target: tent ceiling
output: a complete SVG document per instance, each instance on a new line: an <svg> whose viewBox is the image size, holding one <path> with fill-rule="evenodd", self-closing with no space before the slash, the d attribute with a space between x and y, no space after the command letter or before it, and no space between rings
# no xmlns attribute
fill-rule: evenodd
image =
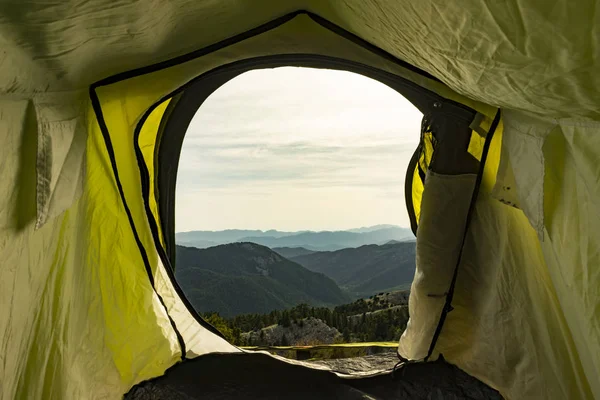
<svg viewBox="0 0 600 400"><path fill-rule="evenodd" d="M1 92L26 94L36 91L59 91L85 88L94 81L115 73L151 64L194 50L244 31L292 11L305 9L324 17L404 60L436 76L460 93L493 105L530 111L557 117L572 116L598 117L599 101L595 95L599 88L597 43L600 35L600 20L593 1L561 2L533 1L488 2L478 0L468 0L459 2L359 0L333 1L207 1L181 0L168 2L157 0L122 1L95 1L74 0L50 3L13 0L0 4L0 42L4 50L0 55Z"/></svg>

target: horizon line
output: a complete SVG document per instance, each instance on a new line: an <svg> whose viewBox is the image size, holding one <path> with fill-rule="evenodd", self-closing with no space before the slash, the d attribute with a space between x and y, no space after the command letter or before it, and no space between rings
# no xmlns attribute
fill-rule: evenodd
<svg viewBox="0 0 600 400"><path fill-rule="evenodd" d="M396 224L374 224L376 225L363 226L356 228L325 229L316 230L310 229L286 230L277 229L273 228L268 229L248 228L234 228L212 229L195 229L183 231L177 231L174 233L185 233L202 231L203 232L219 232L236 230L243 231L258 231L263 232L273 231L290 233L307 232L312 232L316 233L323 232L338 232L372 228L379 226L385 226L401 228L410 230L411 228Z"/></svg>

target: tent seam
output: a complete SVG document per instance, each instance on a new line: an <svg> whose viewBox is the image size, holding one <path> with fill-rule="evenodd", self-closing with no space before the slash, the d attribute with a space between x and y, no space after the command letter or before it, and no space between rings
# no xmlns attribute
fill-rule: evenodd
<svg viewBox="0 0 600 400"><path fill-rule="evenodd" d="M98 95L95 90L96 88L93 84L89 90L92 105L109 157L115 180L119 194L127 215L133 235L141 255L147 275L153 290L163 307L172 327L177 335L183 359L185 358L185 344L179 341L181 335L168 311L168 309L161 295L157 292L153 275L147 253L136 229L132 214L127 203L122 185L120 180L116 163L116 159L110 138L110 134L103 115Z"/></svg>

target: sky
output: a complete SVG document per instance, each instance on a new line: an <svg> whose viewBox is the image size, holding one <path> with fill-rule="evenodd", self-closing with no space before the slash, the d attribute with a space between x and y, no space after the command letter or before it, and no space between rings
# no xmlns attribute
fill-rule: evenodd
<svg viewBox="0 0 600 400"><path fill-rule="evenodd" d="M199 109L190 124L183 143L178 173L176 195L176 231L239 229L276 229L286 231L311 230L340 230L382 224L410 226L404 199L404 181L408 162L418 143L422 115L412 104L392 89L372 79L351 72L290 67L249 71L231 80L214 92Z"/></svg>

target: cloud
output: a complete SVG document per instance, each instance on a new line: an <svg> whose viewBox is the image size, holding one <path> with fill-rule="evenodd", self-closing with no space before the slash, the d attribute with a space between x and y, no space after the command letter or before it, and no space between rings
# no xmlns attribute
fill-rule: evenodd
<svg viewBox="0 0 600 400"><path fill-rule="evenodd" d="M202 187L214 187L246 184L253 185L268 184L279 185L338 186L365 186L388 185L401 182L402 178L403 160L412 154L413 149L397 144L385 145L333 146L302 142L281 145L259 144L212 145L187 155L180 168L179 180L189 186Z"/></svg>
<svg viewBox="0 0 600 400"><path fill-rule="evenodd" d="M199 110L189 127L183 146L178 173L177 199L186 199L177 202L177 230L220 229L231 223L231 218L226 216L218 204L228 204L230 215L232 206L246 204L257 204L253 213L285 215L285 207L298 208L293 204L261 207L258 199L273 199L274 193L285 191L295 194L286 200L313 204L313 208L304 210L300 219L307 225L299 228L320 228L314 224L326 224L332 227L349 221L343 214L331 214L331 221L315 220L314 215L322 215L315 207L323 202L309 199L326 198L339 203L352 196L397 205L403 209L403 189L406 166L418 142L421 115L410 103L388 87L366 78L344 72L290 68L272 70L251 71L229 82L212 95ZM364 209L366 200L349 202L339 207L354 215L364 215L363 225L408 221L408 216L395 215L388 220L380 213ZM201 226L195 216L200 211L192 206L210 198L220 200L212 203L210 212L204 211ZM251 221L240 212L235 228L251 227ZM263 216L266 225L260 228L285 228L276 225L280 220Z"/></svg>

